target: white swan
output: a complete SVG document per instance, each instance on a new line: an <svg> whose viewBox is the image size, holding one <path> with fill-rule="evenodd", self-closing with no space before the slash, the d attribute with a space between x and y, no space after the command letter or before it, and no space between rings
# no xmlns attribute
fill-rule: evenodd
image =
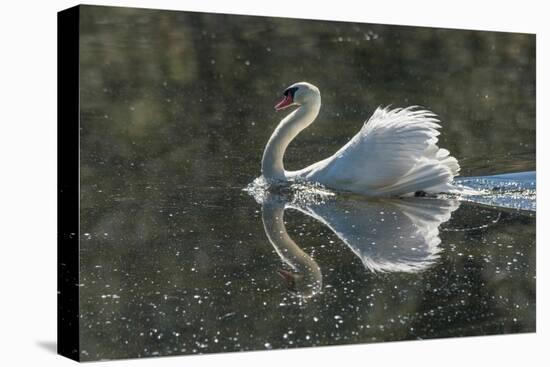
<svg viewBox="0 0 550 367"><path fill-rule="evenodd" d="M330 188L371 196L384 196L407 195L420 191L430 193L455 192L459 189L450 184L460 169L456 159L449 155L448 151L437 146L439 122L432 112L414 107L393 110L378 108L357 134L345 145L332 156L298 171L285 171L283 163L283 156L288 145L298 134L315 120L321 107L321 99L319 89L308 82L300 82L292 85L284 91L284 98L274 109L279 110L295 105L299 107L283 119L270 137L263 154L262 163L262 174L269 181L289 181L300 179L319 183Z"/></svg>

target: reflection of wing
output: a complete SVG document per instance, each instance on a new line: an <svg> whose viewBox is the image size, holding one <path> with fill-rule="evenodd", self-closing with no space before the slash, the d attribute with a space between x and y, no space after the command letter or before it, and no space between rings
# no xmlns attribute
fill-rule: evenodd
<svg viewBox="0 0 550 367"><path fill-rule="evenodd" d="M289 205L290 208L296 209L318 220L330 228L362 261L366 268L375 271L397 271L412 272L424 269L431 264L438 258L440 240L438 227L450 218L451 213L458 208L459 204L456 200L449 200L425 198L411 198L405 199L378 200L374 201L356 200L336 200L323 204L316 204L305 206Z"/></svg>

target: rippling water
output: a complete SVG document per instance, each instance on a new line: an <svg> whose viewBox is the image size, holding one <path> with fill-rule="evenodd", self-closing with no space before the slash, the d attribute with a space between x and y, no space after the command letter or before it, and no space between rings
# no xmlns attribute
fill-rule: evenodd
<svg viewBox="0 0 550 367"><path fill-rule="evenodd" d="M307 21L144 10L83 7L81 25L81 245L80 313L82 360L87 360L300 347L535 331L535 225L536 221L534 35ZM376 200L328 192L319 187L299 186L273 192L250 184L260 173L261 151L282 115L272 110L283 88L299 79L319 85L324 103L318 120L292 143L285 159L289 169L300 168L332 154L356 132L378 105L424 105L438 114L443 126L440 144L459 159L463 175L456 182L480 191L474 196Z"/></svg>
<svg viewBox="0 0 550 367"><path fill-rule="evenodd" d="M536 210L536 172L532 171L530 172L521 172L509 174L475 177L457 178L456 183L473 189L479 191L478 194L466 196L465 199L479 203L483 203L488 205L534 211Z"/></svg>

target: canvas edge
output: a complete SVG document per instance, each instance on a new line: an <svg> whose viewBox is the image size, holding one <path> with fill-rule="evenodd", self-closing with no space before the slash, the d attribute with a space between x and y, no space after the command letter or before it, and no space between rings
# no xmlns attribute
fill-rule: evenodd
<svg viewBox="0 0 550 367"><path fill-rule="evenodd" d="M80 5L57 12L57 140L57 236L57 267L58 271L57 290L57 354L80 362L79 311L79 216L80 187L79 182L79 46Z"/></svg>

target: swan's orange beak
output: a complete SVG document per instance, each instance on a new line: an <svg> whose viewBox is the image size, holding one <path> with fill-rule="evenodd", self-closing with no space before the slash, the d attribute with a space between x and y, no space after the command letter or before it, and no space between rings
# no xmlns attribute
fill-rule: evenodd
<svg viewBox="0 0 550 367"><path fill-rule="evenodd" d="M274 108L278 111L286 108L292 105L293 104L293 100L291 94L290 96L290 92L288 95L284 96L284 99L276 105L275 106Z"/></svg>

